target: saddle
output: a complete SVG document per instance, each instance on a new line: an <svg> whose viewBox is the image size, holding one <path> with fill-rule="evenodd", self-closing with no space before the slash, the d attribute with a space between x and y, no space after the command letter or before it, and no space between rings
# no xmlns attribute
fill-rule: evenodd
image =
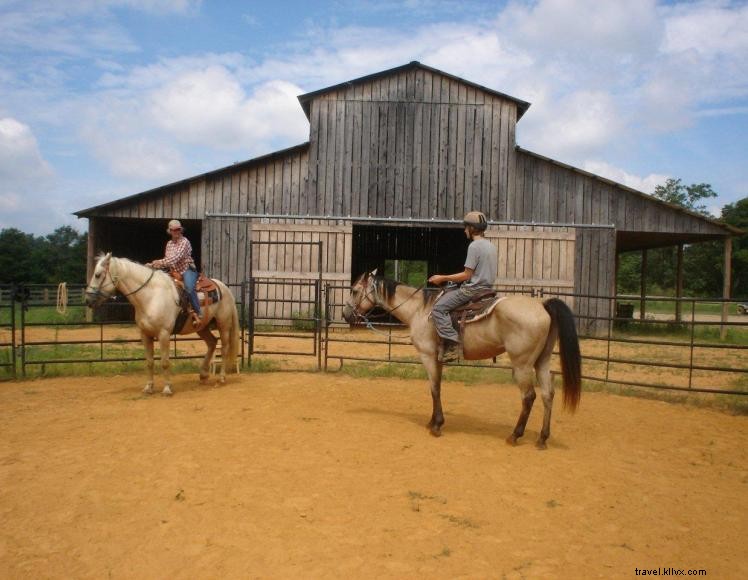
<svg viewBox="0 0 748 580"><path fill-rule="evenodd" d="M201 272L195 286L197 295L203 314L203 319L196 323L198 327L203 328L208 323L205 307L220 301L221 297L220 291L214 280L207 277ZM194 316L197 321L197 315L193 311L188 294L185 288L182 274L176 272L172 270L169 273L175 284L178 291L181 310L175 322L175 332L182 328L190 315Z"/></svg>
<svg viewBox="0 0 748 580"><path fill-rule="evenodd" d="M466 324L480 320L486 317L492 311L494 306L503 298L498 298L498 292L493 290L485 290L475 295L470 302L458 307L450 312L450 314L453 326L460 336L462 336Z"/></svg>

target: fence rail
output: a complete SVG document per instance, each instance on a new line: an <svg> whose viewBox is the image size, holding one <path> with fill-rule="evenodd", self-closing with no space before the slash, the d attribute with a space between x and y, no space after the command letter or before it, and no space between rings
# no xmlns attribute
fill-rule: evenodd
<svg viewBox="0 0 748 580"><path fill-rule="evenodd" d="M523 293L545 298L553 296L566 300L596 299L601 306L596 313L577 317L584 368L583 379L590 381L676 391L748 395L748 317L738 314L737 304L745 301L693 298L645 297L649 304L647 318L637 318L636 310L620 306L639 302L640 297L586 295L543 291ZM359 333L342 319L342 310L350 286L313 279L298 280L257 277L231 286L239 307L242 326L241 360L250 364L259 356L284 357L308 357L321 370L350 361L419 364L403 326L391 321L372 325L373 332ZM82 304L83 285L68 286L67 313L56 312L57 286L0 286L0 378L11 379L33 372L43 373L53 365L142 361L141 343L132 321L132 307L124 301L108 304L109 314L94 319ZM173 337L169 354L176 359L202 358L202 348L190 348L199 338ZM460 365L509 369L505 356L493 362L464 363ZM675 303L680 302L680 319L676 319ZM727 319L721 314L725 308L730 311Z"/></svg>

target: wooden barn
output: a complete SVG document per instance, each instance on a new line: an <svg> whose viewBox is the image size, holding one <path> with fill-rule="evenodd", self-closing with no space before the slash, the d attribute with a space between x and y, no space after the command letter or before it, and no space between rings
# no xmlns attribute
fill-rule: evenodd
<svg viewBox="0 0 748 580"><path fill-rule="evenodd" d="M428 273L460 271L467 246L459 219L469 210L482 210L491 220L487 235L500 249L496 284L504 289L577 295L571 300L581 321L610 314L611 302L601 297L615 294L616 257L619 252L724 239L728 258L732 229L717 221L659 201L643 193L519 147L515 141L515 126L529 108L529 103L416 62L301 95L299 101L310 122L309 142L77 212L77 216L89 219L89 268L95 254L104 250L145 262L159 255L166 240L165 225L172 217L182 220L204 271L235 285L252 276L304 280L320 277L323 281L347 284L364 270L385 266L387 261L425 261Z"/></svg>

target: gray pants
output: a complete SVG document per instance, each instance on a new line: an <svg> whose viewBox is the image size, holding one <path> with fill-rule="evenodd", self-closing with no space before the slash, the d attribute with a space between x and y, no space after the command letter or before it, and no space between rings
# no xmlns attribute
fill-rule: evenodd
<svg viewBox="0 0 748 580"><path fill-rule="evenodd" d="M485 288L466 288L462 286L456 290L449 291L443 294L433 306L432 316L438 335L443 339L459 342L459 336L457 332L454 328L450 316L450 312L456 308L469 302L474 295L485 290Z"/></svg>

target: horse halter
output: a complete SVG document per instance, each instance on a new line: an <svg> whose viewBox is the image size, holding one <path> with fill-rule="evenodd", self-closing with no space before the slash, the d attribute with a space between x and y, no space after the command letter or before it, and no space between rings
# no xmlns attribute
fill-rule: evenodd
<svg viewBox="0 0 748 580"><path fill-rule="evenodd" d="M369 310L378 304L376 293L376 282L374 276L367 275L366 279L365 293L360 297L358 299L355 304L349 298L346 302L346 305L350 307L353 314L359 320L368 321L366 314L359 311L362 302L367 299L372 303L372 307Z"/></svg>
<svg viewBox="0 0 748 580"><path fill-rule="evenodd" d="M97 300L102 298L109 299L113 297L114 292L107 294L101 290L104 288L102 283L96 288L90 290L87 288L84 294L94 296ZM117 292L117 285L119 278L111 274L110 269L111 261L108 261L103 274L104 283L106 281L106 277L109 276L110 283L114 291ZM134 295L147 285L154 276L156 269L151 269L151 274L138 288L131 292L122 294L123 297Z"/></svg>
<svg viewBox="0 0 748 580"><path fill-rule="evenodd" d="M113 296L114 292L108 294L103 291L103 287L106 282L107 275L109 278L109 282L116 293L116 279L110 274L110 266L111 262L107 261L102 277L102 283L94 288L90 285L86 288L85 293L87 296L91 296L98 300L111 298Z"/></svg>
<svg viewBox="0 0 748 580"><path fill-rule="evenodd" d="M367 322L367 326L371 326L370 318L359 312L359 306L364 299L368 299L373 304L372 308L375 306L382 306L382 301L378 299L377 288L377 279L373 276L367 276L367 280L366 293L353 305L349 300L347 304L351 309L354 315L359 319ZM411 294L395 307L388 309L387 314L391 314L410 300L420 291L426 286L422 286L414 290Z"/></svg>

